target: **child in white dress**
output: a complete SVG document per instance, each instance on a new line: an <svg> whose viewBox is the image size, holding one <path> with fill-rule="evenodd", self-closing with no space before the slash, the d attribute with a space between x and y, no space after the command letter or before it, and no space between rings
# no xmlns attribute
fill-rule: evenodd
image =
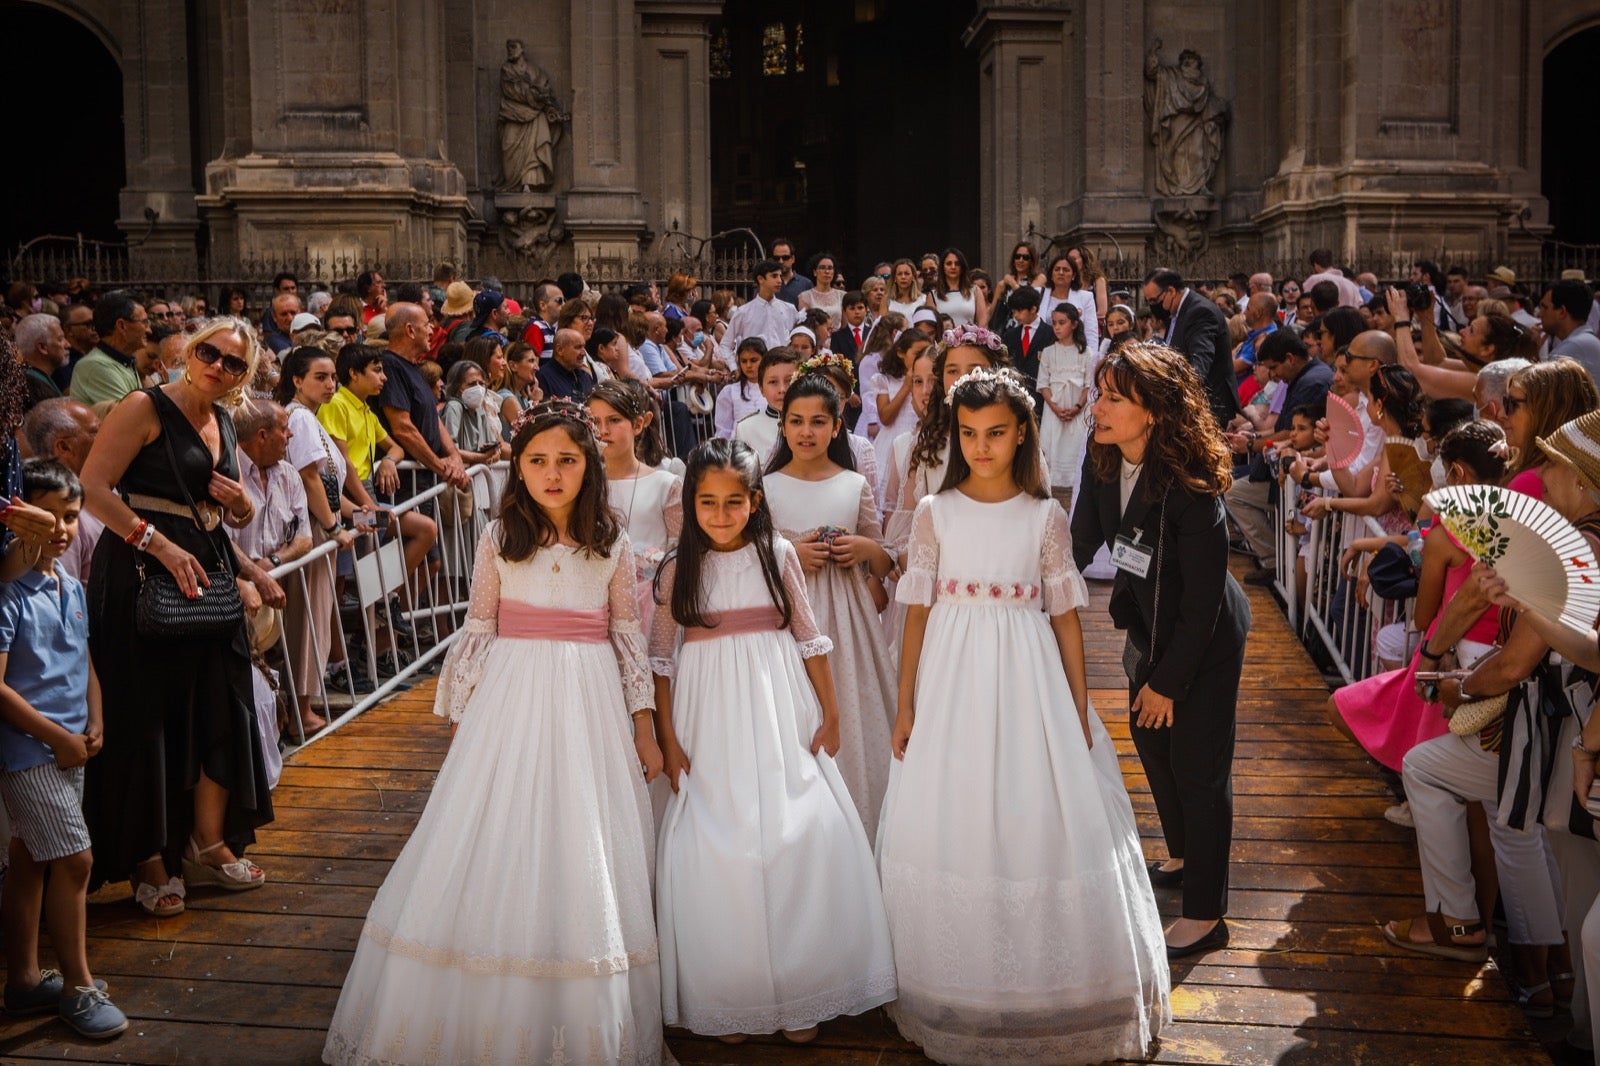
<svg viewBox="0 0 1600 1066"><path fill-rule="evenodd" d="M1083 462L1087 438L1087 405L1095 360L1088 349L1080 311L1073 303L1065 302L1054 307L1051 320L1056 340L1041 353L1037 390L1044 402L1039 425L1041 443L1047 459L1052 495L1070 511L1072 497Z"/></svg>
<svg viewBox="0 0 1600 1066"><path fill-rule="evenodd" d="M764 341L758 337L747 337L741 341L735 353L738 380L724 385L717 394L714 410L714 435L723 439L733 439L738 422L747 416L760 412L766 405L760 382L760 365L767 349Z"/></svg>
<svg viewBox="0 0 1600 1066"><path fill-rule="evenodd" d="M882 478L890 463L894 441L915 428L917 417L910 402L911 386L909 368L920 347L932 343L916 331L906 331L899 336L891 347L883 353L878 371L867 383L866 391L873 395L875 411L880 427L873 441L876 449L877 467ZM872 486L881 504L884 485L880 481Z"/></svg>
<svg viewBox="0 0 1600 1066"><path fill-rule="evenodd" d="M759 377L764 403L760 410L743 418L737 423L733 439L749 444L763 464L775 449L779 433L780 410L784 393L796 375L801 356L793 349L785 345L767 351L762 357L759 368Z"/></svg>
<svg viewBox="0 0 1600 1066"><path fill-rule="evenodd" d="M830 661L840 706L841 747L835 759L870 841L874 840L891 761L889 742L896 672L879 620L870 583L887 575L893 564L881 545L882 532L872 492L864 477L852 469L852 458L843 433L842 402L831 381L817 372L799 377L786 394L783 412L783 439L763 481L777 531L792 543L805 572L807 591L819 628L834 643Z"/></svg>
<svg viewBox="0 0 1600 1066"><path fill-rule="evenodd" d="M1091 1063L1144 1056L1170 1016L1170 981L1163 934L1115 748L1089 701L1078 608L1086 602L1085 586L1071 565L1067 516L1043 488L1029 391L1012 371L977 371L960 380L949 399L955 425L947 489L918 503L899 599L908 604L894 741L896 757L877 846L901 993L890 1011L902 1034L937 1062L986 1065L1001 1062Z"/></svg>
<svg viewBox="0 0 1600 1066"><path fill-rule="evenodd" d="M610 381L597 384L585 400L596 424L606 470L609 502L628 534L636 569L639 610L642 628L648 630L654 607L652 588L655 573L662 559L676 542L682 521L681 476L658 466L666 457L660 435L647 431L654 419L654 411L642 408L638 397L621 381Z"/></svg>
<svg viewBox="0 0 1600 1066"><path fill-rule="evenodd" d="M372 904L328 1034L323 1060L336 1064L596 1062L651 1065L662 1061L661 976L651 902L650 855L654 839L644 784L663 763L652 729L653 694L637 615L630 543L607 505L603 469L586 408L563 399L534 407L520 419L512 444L512 477L498 517L480 538L468 620L440 673L434 712L451 720L454 737L422 816Z"/></svg>
<svg viewBox="0 0 1600 1066"><path fill-rule="evenodd" d="M665 1023L736 1042L746 1034L782 1031L796 1043L813 1039L820 1021L860 1013L895 997L895 974L882 903L865 834L832 756L839 748L839 718L827 656L832 644L817 628L807 599L800 561L792 545L774 533L756 454L742 443L712 439L691 453L685 477L686 520L677 550L662 566L649 658L656 675L657 719L675 793L663 821L658 852L657 910Z"/></svg>

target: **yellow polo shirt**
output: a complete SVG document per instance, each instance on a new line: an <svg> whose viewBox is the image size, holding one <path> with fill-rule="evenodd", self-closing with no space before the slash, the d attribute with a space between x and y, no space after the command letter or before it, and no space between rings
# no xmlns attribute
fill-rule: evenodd
<svg viewBox="0 0 1600 1066"><path fill-rule="evenodd" d="M317 413L318 420L327 432L345 443L350 462L361 480L367 481L371 478L377 444L388 438L377 417L366 404L345 387L341 386L330 401L322 406Z"/></svg>

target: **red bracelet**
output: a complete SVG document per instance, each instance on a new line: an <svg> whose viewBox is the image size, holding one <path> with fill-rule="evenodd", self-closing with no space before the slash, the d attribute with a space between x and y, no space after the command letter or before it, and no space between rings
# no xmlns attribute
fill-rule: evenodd
<svg viewBox="0 0 1600 1066"><path fill-rule="evenodd" d="M124 538L126 543L132 546L136 543L141 534L148 528L149 524L148 520L140 519L135 528Z"/></svg>

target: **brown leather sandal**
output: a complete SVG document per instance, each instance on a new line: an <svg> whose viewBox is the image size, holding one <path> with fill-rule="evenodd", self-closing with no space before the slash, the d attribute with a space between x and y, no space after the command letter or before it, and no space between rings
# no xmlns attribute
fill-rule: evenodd
<svg viewBox="0 0 1600 1066"><path fill-rule="evenodd" d="M1482 944L1457 944L1455 939L1486 931L1482 921L1468 923L1448 924L1440 911L1425 914L1431 940L1417 943L1411 939L1412 928L1419 919L1407 919L1386 923L1383 929L1384 937L1397 947L1416 952L1459 961L1481 963L1488 958L1487 936Z"/></svg>

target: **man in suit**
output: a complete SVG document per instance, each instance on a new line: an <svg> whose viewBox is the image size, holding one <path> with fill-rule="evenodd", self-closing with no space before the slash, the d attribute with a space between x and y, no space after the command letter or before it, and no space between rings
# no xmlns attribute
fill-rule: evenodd
<svg viewBox="0 0 1600 1066"><path fill-rule="evenodd" d="M854 431L861 415L861 398L859 392L861 377L859 371L862 351L868 338L868 330L865 323L867 309L864 294L857 289L846 293L842 300L841 311L843 325L831 335L828 346L829 350L850 360L854 368L855 392L847 400L845 419L850 429Z"/></svg>
<svg viewBox="0 0 1600 1066"><path fill-rule="evenodd" d="M1219 429L1241 412L1231 355L1232 344L1226 317L1214 302L1186 287L1184 280L1176 271L1163 268L1152 271L1143 282L1143 297L1148 304L1161 307L1171 317L1165 341L1186 357L1204 383Z"/></svg>
<svg viewBox="0 0 1600 1066"><path fill-rule="evenodd" d="M1055 340L1053 331L1049 325L1040 321L1039 310L1041 303L1040 293L1030 286L1025 285L1013 290L1006 302L1012 314L1012 322L1004 331L1002 338L1013 365L1025 376L1030 394L1033 398L1037 416L1042 410L1042 401L1036 389L1042 352Z"/></svg>

